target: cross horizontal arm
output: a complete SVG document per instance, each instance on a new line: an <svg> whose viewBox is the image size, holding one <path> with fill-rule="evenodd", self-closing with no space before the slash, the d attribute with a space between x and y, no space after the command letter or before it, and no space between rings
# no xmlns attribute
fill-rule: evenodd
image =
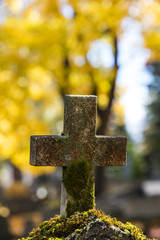
<svg viewBox="0 0 160 240"><path fill-rule="evenodd" d="M31 145L30 156L30 164L36 166L64 166L64 157L65 145L67 141L67 137L65 136L58 136L54 135L46 136L42 136L38 135L40 136L31 136L31 140L30 147Z"/></svg>
<svg viewBox="0 0 160 240"><path fill-rule="evenodd" d="M95 166L122 166L126 165L126 151L127 141L126 137L122 136L96 136L96 144L94 157L94 161Z"/></svg>

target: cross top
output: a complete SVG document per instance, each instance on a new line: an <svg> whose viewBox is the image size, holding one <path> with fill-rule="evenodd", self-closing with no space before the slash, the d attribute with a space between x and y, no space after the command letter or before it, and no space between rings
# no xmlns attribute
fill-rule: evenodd
<svg viewBox="0 0 160 240"><path fill-rule="evenodd" d="M96 117L97 101L97 97L92 95L65 95L64 116L64 133L60 136L55 135L45 136L31 136L31 146L30 161L31 165L38 166L62 166L60 167L70 166L70 164L78 159L86 159L87 163L91 166L93 172L94 167L99 166L124 166L126 163L126 137L122 136L95 136L96 126ZM66 195L65 192L64 186L62 186L63 192L62 197L63 206L61 205L61 209L63 208L63 215L67 199L69 194ZM93 179L94 175L92 173ZM63 173L64 176L64 170Z"/></svg>
<svg viewBox="0 0 160 240"><path fill-rule="evenodd" d="M72 138L77 141L82 139L80 138L86 138L86 139L92 136L95 136L96 116L96 101L97 97L92 95L87 96L83 95L66 95L65 98L64 119L64 133L66 133Z"/></svg>

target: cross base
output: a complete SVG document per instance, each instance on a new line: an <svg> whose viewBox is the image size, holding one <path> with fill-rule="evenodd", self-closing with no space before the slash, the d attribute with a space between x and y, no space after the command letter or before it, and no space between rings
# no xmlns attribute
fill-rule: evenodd
<svg viewBox="0 0 160 240"><path fill-rule="evenodd" d="M95 208L95 190L94 177L94 173L93 169L89 163L88 165L88 161L84 159L78 159L80 160L72 161L72 163L67 167L63 167L62 183L61 194L61 205L60 214L68 217L74 213L74 212L78 211L80 212Z"/></svg>

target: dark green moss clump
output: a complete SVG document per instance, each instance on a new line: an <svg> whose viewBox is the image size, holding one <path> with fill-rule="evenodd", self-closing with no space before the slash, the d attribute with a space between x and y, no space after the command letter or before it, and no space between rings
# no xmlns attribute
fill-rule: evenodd
<svg viewBox="0 0 160 240"><path fill-rule="evenodd" d="M67 218L58 216L56 216L47 221L43 222L38 228L33 230L29 235L27 238L23 238L20 240L42 240L46 239L51 240L65 239L65 238L73 233L81 233L85 226L86 226L90 223L98 219L104 222L106 226L113 226L120 229L121 230L126 233L130 240L148 240L150 239L143 235L142 230L139 229L135 226L128 222L125 224L121 222L116 220L116 218L112 218L109 216L105 215L102 211L97 210L93 209L95 210L90 210L85 212L79 213L78 212L71 216ZM116 239L118 238L113 238Z"/></svg>
<svg viewBox="0 0 160 240"><path fill-rule="evenodd" d="M68 198L67 204L66 208L67 216L70 216L77 211L81 212L86 211L95 207L95 196L94 198L95 189L93 173L91 167L85 159L78 159L80 160L73 161L68 167L64 168L64 171L63 182L67 192Z"/></svg>

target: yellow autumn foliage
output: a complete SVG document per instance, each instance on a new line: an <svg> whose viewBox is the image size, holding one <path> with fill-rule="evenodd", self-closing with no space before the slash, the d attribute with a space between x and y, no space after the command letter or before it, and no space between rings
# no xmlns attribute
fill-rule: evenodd
<svg viewBox="0 0 160 240"><path fill-rule="evenodd" d="M123 20L128 14L128 9L132 1L120 0L113 1L109 0L87 1L81 0L59 1L39 0L35 1L25 9L23 9L22 1L18 0L14 1L6 0L6 4L13 16L8 16L0 27L0 135L0 159L4 160L9 158L19 167L26 171L33 171L33 167L29 167L29 150L30 136L37 134L60 134L62 130L62 122L63 108L62 93L69 94L93 94L95 87L97 91L99 108L103 109L107 106L112 82L116 77L116 73L117 69L113 66L105 67L101 64L97 67L93 66L88 56L88 52L92 50L92 45L94 41L101 40L110 48L114 56L115 53L114 44L115 38L123 31L121 26ZM123 115L123 110L118 104L114 109L118 114ZM44 168L39 168L39 171L44 171Z"/></svg>
<svg viewBox="0 0 160 240"><path fill-rule="evenodd" d="M150 61L160 61L160 43L159 45L160 39L160 2L159 0L155 1L151 1L147 0L148 1L144 1L139 10L139 19L141 20L142 24L142 31L144 39L144 45L150 52L149 62Z"/></svg>

